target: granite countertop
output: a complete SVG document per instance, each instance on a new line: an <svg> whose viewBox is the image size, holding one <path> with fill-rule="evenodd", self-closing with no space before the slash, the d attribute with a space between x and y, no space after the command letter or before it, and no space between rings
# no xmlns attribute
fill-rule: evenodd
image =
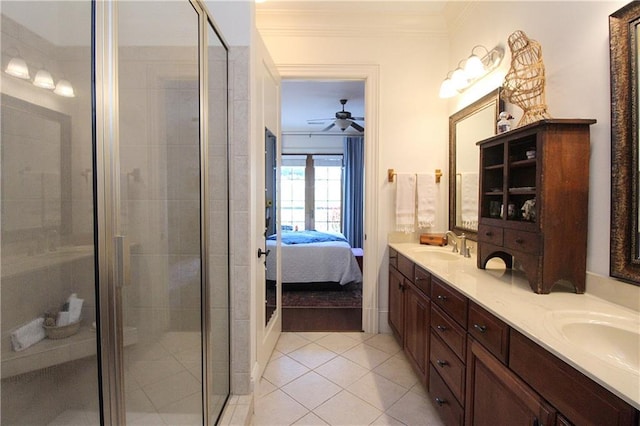
<svg viewBox="0 0 640 426"><path fill-rule="evenodd" d="M450 247L427 246L414 243L390 243L389 246L441 279L524 335L560 358L634 407L640 410L640 375L639 371L640 345L640 315L637 311L588 294L575 294L572 289L555 286L550 294L542 295L533 292L521 271L506 269L502 260L495 258L489 261L485 270L477 269L475 252L468 258L452 253Z"/></svg>

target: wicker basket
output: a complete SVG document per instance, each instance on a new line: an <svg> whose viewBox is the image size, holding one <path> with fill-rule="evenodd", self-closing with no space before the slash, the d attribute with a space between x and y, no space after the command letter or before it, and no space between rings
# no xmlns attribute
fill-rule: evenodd
<svg viewBox="0 0 640 426"><path fill-rule="evenodd" d="M61 339L69 337L75 334L79 331L80 327L80 321L69 324L65 326L43 326L45 330L46 337L50 339Z"/></svg>

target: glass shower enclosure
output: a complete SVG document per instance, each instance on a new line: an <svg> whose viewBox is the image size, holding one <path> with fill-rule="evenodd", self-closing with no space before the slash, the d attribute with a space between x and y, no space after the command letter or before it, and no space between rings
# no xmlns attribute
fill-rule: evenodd
<svg viewBox="0 0 640 426"><path fill-rule="evenodd" d="M203 6L198 1L178 0L162 2L56 1L34 2L4 1L0 2L2 67L0 113L1 206L0 299L1 354L0 423L4 425L68 425L121 424L188 425L215 424L229 395L229 380L227 48Z"/></svg>

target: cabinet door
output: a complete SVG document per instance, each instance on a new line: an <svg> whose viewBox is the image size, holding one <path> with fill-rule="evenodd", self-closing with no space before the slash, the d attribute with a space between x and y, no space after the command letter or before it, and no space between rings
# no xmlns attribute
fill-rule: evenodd
<svg viewBox="0 0 640 426"><path fill-rule="evenodd" d="M555 420L555 410L527 385L478 343L474 339L469 339L467 366L467 392L465 412L466 425L508 425L512 426L551 425Z"/></svg>
<svg viewBox="0 0 640 426"><path fill-rule="evenodd" d="M429 318L430 314L429 301L412 283L405 286L405 325L404 348L409 360L418 374L420 375L422 382L426 384L428 344L429 334Z"/></svg>
<svg viewBox="0 0 640 426"><path fill-rule="evenodd" d="M404 279L402 275L397 269L390 265L389 268L389 292L388 296L389 300L389 306L388 321L391 328L395 334L401 346L403 345L404 325L403 281Z"/></svg>

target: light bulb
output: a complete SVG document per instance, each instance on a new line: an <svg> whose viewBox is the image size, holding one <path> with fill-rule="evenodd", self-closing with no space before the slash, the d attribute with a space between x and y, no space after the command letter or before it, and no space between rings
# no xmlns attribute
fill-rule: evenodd
<svg viewBox="0 0 640 426"><path fill-rule="evenodd" d="M73 88L69 81L62 79L57 83L57 84L53 92L61 96L68 97L75 97L74 89Z"/></svg>
<svg viewBox="0 0 640 426"><path fill-rule="evenodd" d="M51 75L48 71L44 69L40 69L36 74L33 83L35 86L51 90L55 88L55 84Z"/></svg>
<svg viewBox="0 0 640 426"><path fill-rule="evenodd" d="M452 82L455 89L459 90L464 88L469 84L468 79L464 72L462 68L457 68L453 73L451 79Z"/></svg>
<svg viewBox="0 0 640 426"><path fill-rule="evenodd" d="M454 96L458 93L454 86L452 81L450 80L452 79L447 78L442 82L439 93L439 97L442 98L449 98Z"/></svg>
<svg viewBox="0 0 640 426"><path fill-rule="evenodd" d="M465 64L464 71L466 75L469 79L475 79L481 76L485 73L485 69L484 65L479 57L475 55L471 55L467 60Z"/></svg>
<svg viewBox="0 0 640 426"><path fill-rule="evenodd" d="M343 131L345 131L351 124L351 122L349 120L345 119L336 119L335 121L335 125Z"/></svg>
<svg viewBox="0 0 640 426"><path fill-rule="evenodd" d="M29 71L28 67L26 63L22 58L18 57L13 57L10 61L5 71L7 73L15 77L23 79L30 79Z"/></svg>

